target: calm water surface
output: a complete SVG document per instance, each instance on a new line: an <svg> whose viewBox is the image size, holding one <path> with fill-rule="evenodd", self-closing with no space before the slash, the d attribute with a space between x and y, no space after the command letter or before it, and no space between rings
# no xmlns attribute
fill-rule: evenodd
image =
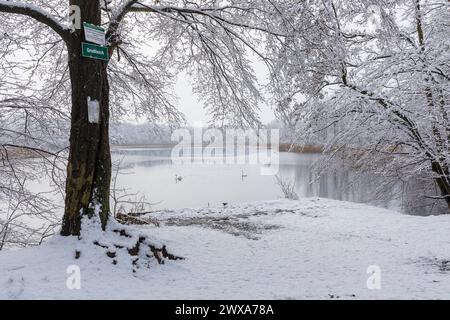
<svg viewBox="0 0 450 320"><path fill-rule="evenodd" d="M216 164L181 164L171 162L171 148L116 148L113 151L113 161L120 161L123 173L118 176L117 185L123 188L128 188L130 192L139 192L145 195L148 201L159 203L153 207L157 209L170 208L220 206L224 203L233 204L252 201L279 199L283 196L274 176L260 175L260 165ZM313 196L358 202L366 202L370 201L371 190L359 187L356 190L348 187L351 180L351 172L346 171L324 174L318 179L314 180L311 167L321 156L313 154L280 153L280 161L279 174L283 177L295 182L295 190L300 197L309 197ZM386 200L375 204L396 209L396 204ZM176 176L182 177L182 181L177 182Z"/></svg>

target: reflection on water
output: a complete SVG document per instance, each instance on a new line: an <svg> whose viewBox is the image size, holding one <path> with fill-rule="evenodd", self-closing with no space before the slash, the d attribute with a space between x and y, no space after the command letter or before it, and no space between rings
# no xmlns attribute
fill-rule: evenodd
<svg viewBox="0 0 450 320"><path fill-rule="evenodd" d="M225 203L239 203L252 201L277 199L283 196L274 176L265 176L260 174L260 169L259 165L217 164L175 164L170 160L171 148L124 148L113 150L113 160L122 159L122 165L129 174L118 175L118 186L128 188L133 192L142 192L151 202L161 202L154 208L175 208L190 207L219 206ZM360 185L356 188L350 188L352 172L344 170L340 172L324 173L315 181L311 167L320 155L305 154L281 153L279 173L282 177L294 181L297 194L301 197L307 197L316 196L356 202L368 202L373 194L371 187L367 184ZM399 206L397 201L377 201L375 204L395 209ZM182 177L182 181L177 183L176 176Z"/></svg>

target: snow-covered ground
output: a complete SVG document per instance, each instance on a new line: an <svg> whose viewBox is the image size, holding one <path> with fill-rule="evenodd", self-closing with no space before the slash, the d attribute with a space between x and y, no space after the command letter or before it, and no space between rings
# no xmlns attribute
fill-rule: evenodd
<svg viewBox="0 0 450 320"><path fill-rule="evenodd" d="M280 200L231 206L227 208L188 209L152 214L162 222L160 227L137 227L142 234L146 234L157 243L165 243L170 252L187 258L159 265L155 262L147 268L142 266L133 273L130 257L118 254L115 265L105 254L108 249L93 245L94 238L85 235L82 240L56 236L40 247L0 253L0 298L7 299L19 298L70 299L86 298L135 299L315 299L450 298L450 216L419 217L402 215L393 211L352 203L314 198L297 201ZM67 273L68 267L75 265L80 268L81 289L67 289L66 280L73 275ZM376 271L379 267L381 289L370 290L367 285L369 265ZM96 238L101 244L107 242L108 235ZM79 259L75 259L75 249L81 252Z"/></svg>

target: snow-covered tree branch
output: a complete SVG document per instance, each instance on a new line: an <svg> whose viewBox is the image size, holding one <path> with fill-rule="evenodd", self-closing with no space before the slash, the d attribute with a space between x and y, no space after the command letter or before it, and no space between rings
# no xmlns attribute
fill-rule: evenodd
<svg viewBox="0 0 450 320"><path fill-rule="evenodd" d="M42 23L49 27L59 35L62 39L67 40L69 39L70 33L69 29L51 14L42 9L34 4L30 4L19 1L0 0L0 12L23 15L33 18L37 21Z"/></svg>
<svg viewBox="0 0 450 320"><path fill-rule="evenodd" d="M296 17L291 16L287 7L284 15L294 22L286 27L291 36L281 43L275 54L279 59L280 73L273 75L275 92L278 96L278 114L299 131L300 139L320 141L326 132L326 152L332 156L338 155L350 161L352 167L384 177L386 182L402 181L407 185L423 181L427 187L421 192L430 199L434 192L433 183L438 187L441 199L450 206L449 145L450 141L449 102L449 57L448 24L449 14L447 1L432 1L409 0L396 2L374 1L356 1L349 4L345 1L313 1L310 6L296 8L300 14Z"/></svg>

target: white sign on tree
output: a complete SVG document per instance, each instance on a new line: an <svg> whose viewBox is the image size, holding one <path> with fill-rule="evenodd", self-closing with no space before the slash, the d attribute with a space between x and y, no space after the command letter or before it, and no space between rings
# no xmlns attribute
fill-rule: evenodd
<svg viewBox="0 0 450 320"><path fill-rule="evenodd" d="M99 45L104 46L106 45L106 41L105 36L106 32L104 28L84 22L83 24L84 28L85 37L86 41L94 43Z"/></svg>
<svg viewBox="0 0 450 320"><path fill-rule="evenodd" d="M89 97L87 97L88 115L88 119L89 123L99 123L100 113L100 109L99 102L96 100L95 99L93 100Z"/></svg>

